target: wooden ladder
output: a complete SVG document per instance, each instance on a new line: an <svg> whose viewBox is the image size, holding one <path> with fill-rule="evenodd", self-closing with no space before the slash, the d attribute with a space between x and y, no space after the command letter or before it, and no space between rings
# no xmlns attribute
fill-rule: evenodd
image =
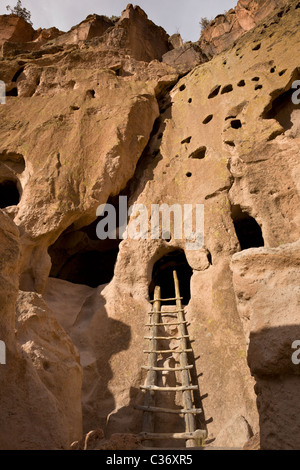
<svg viewBox="0 0 300 470"><path fill-rule="evenodd" d="M145 337L149 342L149 349L142 351L148 355L148 365L142 367L148 371L145 383L139 387L145 391L145 396L144 405L136 405L135 408L144 411L142 431L138 436L142 441L144 447L150 447L153 440L162 440L177 439L186 441L186 447L201 447L207 436L206 430L197 429L196 422L196 415L202 413L202 409L195 408L193 404L193 391L198 390L198 385L191 385L190 371L194 366L189 364L188 355L193 350L189 348L189 336L187 330L187 324L182 306L178 277L176 271L173 271L174 284L175 288L175 298L161 299L161 290L159 286L155 287L152 311L149 312L151 321L145 326L150 327L150 335ZM154 432L155 426L154 417L155 413L165 413L183 415L185 424L185 432L179 433L158 433ZM183 409L178 409L164 408L155 406L156 402L156 392L182 392ZM181 372L181 386L170 387L157 385L158 381L158 374L165 372ZM168 354L175 354L179 356L180 367L157 367L158 355ZM161 340L175 340L179 342L178 349L158 349L158 342ZM159 336L159 328L176 326L179 332L179 336ZM176 310L162 310L161 303L169 301L176 301ZM163 317L173 317L176 321L167 322L163 322Z"/></svg>

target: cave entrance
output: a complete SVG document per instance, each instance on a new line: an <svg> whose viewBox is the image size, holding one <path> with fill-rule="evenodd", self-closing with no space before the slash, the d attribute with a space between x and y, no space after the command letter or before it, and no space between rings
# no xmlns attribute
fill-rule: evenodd
<svg viewBox="0 0 300 470"><path fill-rule="evenodd" d="M174 287L173 270L177 271L178 278L180 287L181 297L183 297L182 304L186 306L189 302L191 296L190 289L190 281L193 271L189 265L183 250L177 250L169 253L164 256L155 263L152 274L152 280L149 289L150 298L153 298L154 289L157 285L161 287L161 295L162 299L175 297ZM175 305L176 301L169 301L168 305Z"/></svg>
<svg viewBox="0 0 300 470"><path fill-rule="evenodd" d="M20 200L20 194L17 186L17 182L15 181L10 180L7 180L0 182L0 208L2 209L11 206L19 205L18 204Z"/></svg>
<svg viewBox="0 0 300 470"><path fill-rule="evenodd" d="M233 205L231 208L231 215L234 225L236 234L240 244L242 250L255 247L260 247L264 246L264 242L261 228L254 218L250 216L247 212L242 211L241 207L238 205Z"/></svg>
<svg viewBox="0 0 300 470"><path fill-rule="evenodd" d="M119 250L120 239L113 239L99 240L96 234L96 228L99 218L96 221L89 225L76 230L69 227L48 250L52 263L52 268L50 273L50 277L62 279L73 283L86 285L95 288L100 285L109 283L113 277L115 264Z"/></svg>

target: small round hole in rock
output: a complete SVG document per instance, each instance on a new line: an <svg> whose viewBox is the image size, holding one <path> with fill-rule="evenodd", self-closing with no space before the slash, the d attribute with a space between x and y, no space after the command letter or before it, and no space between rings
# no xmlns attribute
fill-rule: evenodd
<svg viewBox="0 0 300 470"><path fill-rule="evenodd" d="M204 159L206 155L206 150L208 149L204 146L201 146L189 155L189 158L196 159Z"/></svg>
<svg viewBox="0 0 300 470"><path fill-rule="evenodd" d="M240 120L238 119L234 119L236 120L232 120L231 123L231 127L234 129L238 129L242 127L242 124Z"/></svg>
<svg viewBox="0 0 300 470"><path fill-rule="evenodd" d="M95 90L89 90L86 92L86 96L91 98L95 98Z"/></svg>
<svg viewBox="0 0 300 470"><path fill-rule="evenodd" d="M234 141L225 141L225 144L232 147L235 147L235 145Z"/></svg>
<svg viewBox="0 0 300 470"><path fill-rule="evenodd" d="M240 80L237 85L239 87L244 87L245 85L245 81L244 80Z"/></svg>
<svg viewBox="0 0 300 470"><path fill-rule="evenodd" d="M213 115L211 115L213 114L209 115L203 120L203 124L207 124L213 119Z"/></svg>
<svg viewBox="0 0 300 470"><path fill-rule="evenodd" d="M191 142L192 136L190 136L185 139L181 141L181 144L185 144L185 143L189 144Z"/></svg>
<svg viewBox="0 0 300 470"><path fill-rule="evenodd" d="M209 99L216 97L218 95L221 88L221 85L218 85L213 88L208 96L208 100Z"/></svg>
<svg viewBox="0 0 300 470"><path fill-rule="evenodd" d="M251 49L254 51L256 51L260 49L261 48L261 44L260 43L258 44L254 47Z"/></svg>
<svg viewBox="0 0 300 470"><path fill-rule="evenodd" d="M221 91L221 94L225 94L230 92L233 91L233 88L231 84L227 84L229 85L224 86Z"/></svg>
<svg viewBox="0 0 300 470"><path fill-rule="evenodd" d="M184 84L180 86L179 91L184 91L186 89L186 85Z"/></svg>
<svg viewBox="0 0 300 470"><path fill-rule="evenodd" d="M186 175L189 179L192 175L192 173L191 172L187 172Z"/></svg>

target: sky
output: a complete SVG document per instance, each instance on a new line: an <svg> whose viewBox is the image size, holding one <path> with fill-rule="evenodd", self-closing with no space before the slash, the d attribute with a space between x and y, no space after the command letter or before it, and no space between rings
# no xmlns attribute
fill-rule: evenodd
<svg viewBox="0 0 300 470"><path fill-rule="evenodd" d="M206 17L212 19L217 15L223 13L233 7L237 4L237 0L137 0L132 4L139 5L147 14L149 19L166 30L169 35L179 32L184 41L195 41L199 39L200 35L200 27L199 22L202 17ZM95 14L110 16L115 15L119 17L130 1L128 0L22 0L22 6L28 9L31 13L31 19L35 29L41 28L48 28L54 26L63 31L67 31L73 26L81 22L90 14L97 13ZM0 0L0 14L7 14L6 5L8 4L12 7L16 6L17 0Z"/></svg>

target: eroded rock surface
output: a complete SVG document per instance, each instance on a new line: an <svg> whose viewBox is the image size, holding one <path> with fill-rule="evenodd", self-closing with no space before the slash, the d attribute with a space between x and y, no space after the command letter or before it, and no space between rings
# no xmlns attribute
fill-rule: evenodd
<svg viewBox="0 0 300 470"><path fill-rule="evenodd" d="M291 342L298 339L297 284L299 225L299 106L291 101L293 81L300 79L296 52L299 48L299 3L293 0L282 7L280 2L239 1L236 9L207 29L208 51L203 44L182 44L179 37L169 38L165 31L152 23L140 8L129 5L118 20L92 15L65 34L53 28L34 32L27 37L14 18L2 17L1 22L13 21L2 38L0 77L7 84L7 105L0 105L0 174L1 298L0 339L6 341L8 362L1 366L1 411L6 427L1 429L0 448L70 448L85 448L87 434L97 446L105 437L90 430L103 430L108 440L101 449L138 445L133 436L141 431L142 413L133 407L145 398L139 387L145 379L143 349L154 265L165 256L176 251L187 258L185 262L191 274L190 299L185 310L193 343L195 370L194 379L200 387L195 406L204 409L197 426L208 431L209 446L241 447L260 431L260 448L297 448L299 432L292 410L297 408L299 377L297 366L291 363ZM127 195L130 204L143 203L149 211L152 204L204 204L204 246L191 251L187 239L177 240L172 226L166 240L124 240L119 243L99 241L96 236L96 208L110 200L118 213L118 194ZM184 422L163 416L156 431L183 431ZM168 395L169 407L180 407L181 395ZM128 442L112 436L119 432L132 434ZM176 378L167 373L162 380L172 385ZM165 365L176 364L175 356L171 354ZM168 334L177 335L178 330L170 325ZM287 440L292 429L293 439Z"/></svg>

